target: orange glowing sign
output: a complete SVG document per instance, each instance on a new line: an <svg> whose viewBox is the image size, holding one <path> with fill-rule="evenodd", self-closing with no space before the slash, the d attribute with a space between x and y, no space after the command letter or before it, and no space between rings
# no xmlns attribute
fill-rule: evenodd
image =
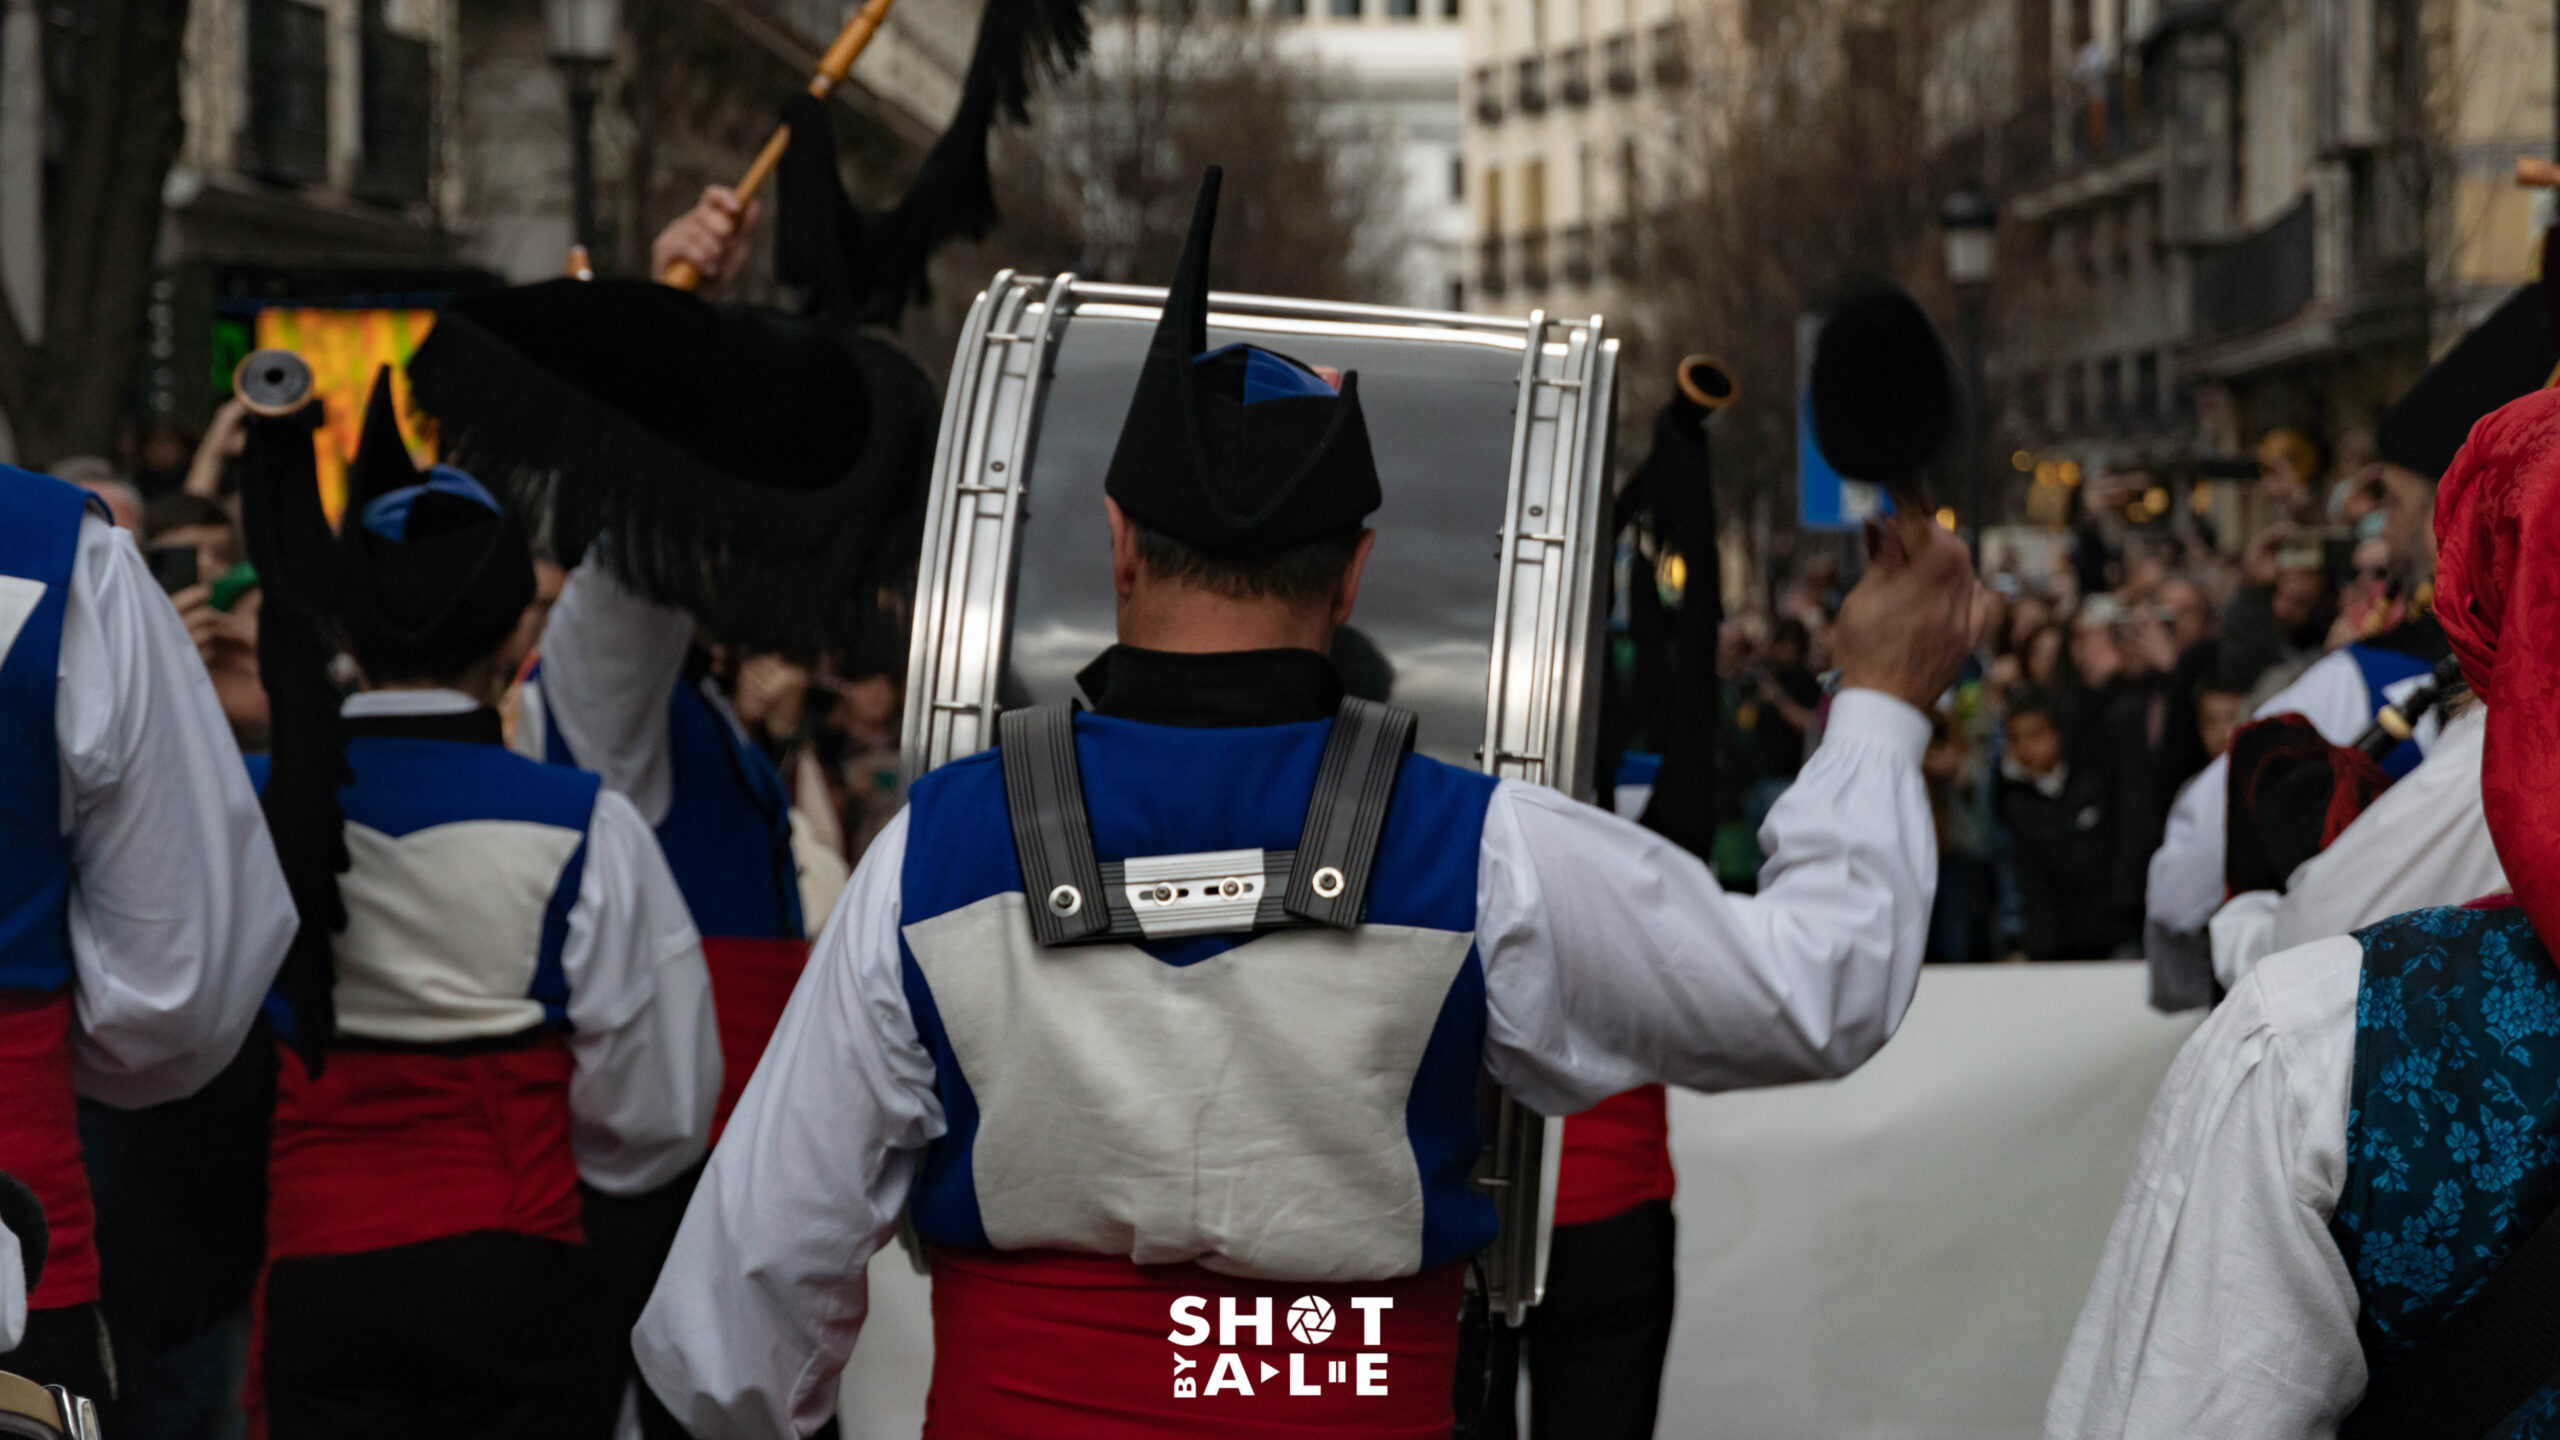
<svg viewBox="0 0 2560 1440"><path fill-rule="evenodd" d="M424 433L412 414L405 364L431 328L435 312L425 309L274 308L261 310L255 319L255 344L261 348L286 348L299 353L312 370L314 389L324 408L324 422L314 437L324 507L334 525L345 504L348 468L359 444L364 412L378 368L393 365L394 390L405 439L414 461L423 465L435 459L432 435Z"/></svg>

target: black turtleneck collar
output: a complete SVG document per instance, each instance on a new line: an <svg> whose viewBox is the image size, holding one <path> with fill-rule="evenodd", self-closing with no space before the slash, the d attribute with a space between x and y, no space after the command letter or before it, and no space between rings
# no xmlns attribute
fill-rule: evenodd
<svg viewBox="0 0 2560 1440"><path fill-rule="evenodd" d="M1281 649L1208 653L1174 653L1114 645L1078 674L1077 682L1097 713L1109 717L1187 728L1223 728L1296 723L1333 718L1345 692L1331 659L1308 649Z"/></svg>

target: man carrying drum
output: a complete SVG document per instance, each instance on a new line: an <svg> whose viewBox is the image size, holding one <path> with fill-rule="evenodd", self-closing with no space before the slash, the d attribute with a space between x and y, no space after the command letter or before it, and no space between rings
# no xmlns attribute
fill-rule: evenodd
<svg viewBox="0 0 2560 1440"><path fill-rule="evenodd" d="M1962 545L1916 516L1877 532L1875 563L1838 621L1843 687L1821 746L1769 820L1775 848L1757 897L1727 897L1701 862L1654 834L1556 793L1412 756L1409 714L1345 698L1327 651L1356 602L1380 491L1356 384L1252 345L1207 351L1207 268L1218 181L1211 171L1106 481L1120 641L1080 676L1092 713L1041 707L1004 716L1001 747L929 774L862 862L699 1189L634 1342L645 1379L695 1436L806 1435L826 1422L866 1308L864 1266L907 1216L933 1261L936 1369L927 1433L946 1436L1429 1435L1449 1432L1464 1263L1494 1238L1494 1204L1467 1182L1479 1154L1477 1072L1552 1116L1654 1080L1716 1090L1845 1074L1891 1036L1916 984L1937 859L1919 765L1930 704L1973 646L1978 592Z"/></svg>

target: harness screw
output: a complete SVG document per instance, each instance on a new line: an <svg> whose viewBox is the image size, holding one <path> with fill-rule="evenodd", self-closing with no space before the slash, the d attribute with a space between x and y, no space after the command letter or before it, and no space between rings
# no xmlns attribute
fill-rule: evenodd
<svg viewBox="0 0 2560 1440"><path fill-rule="evenodd" d="M1061 916L1073 916L1081 910L1082 896L1076 888L1070 885L1060 884L1051 891L1048 898L1049 906Z"/></svg>
<svg viewBox="0 0 2560 1440"><path fill-rule="evenodd" d="M1326 866L1317 870L1312 878L1311 887L1318 897L1328 899L1341 895L1345 885L1345 879L1338 867Z"/></svg>

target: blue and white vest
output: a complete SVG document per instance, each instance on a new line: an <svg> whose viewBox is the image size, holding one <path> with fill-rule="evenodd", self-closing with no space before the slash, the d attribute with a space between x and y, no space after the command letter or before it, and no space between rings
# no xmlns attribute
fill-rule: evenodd
<svg viewBox="0 0 2560 1440"><path fill-rule="evenodd" d="M2347 1173L2330 1229L2360 1293L2359 1336L2370 1370L2395 1362L2444 1321L2560 1202L2560 970L2519 907L2428 909L2400 915L2357 933L2364 950L2347 1140ZM2523 1405L2492 1437L2560 1437L2560 1386Z"/></svg>
<svg viewBox="0 0 2560 1440"><path fill-rule="evenodd" d="M1495 1233L1493 1205L1467 1183L1480 1149L1475 1092L1486 1026L1484 977L1474 941L1478 857L1491 780L1417 756L1404 761L1377 857L1366 924L1353 931L1304 930L1041 949L1030 930L997 753L990 751L948 765L915 784L902 877L901 965L914 1019L934 1059L949 1131L927 1149L910 1203L917 1233L933 1243L1004 1249L1058 1248L1272 1279L1358 1282L1407 1275L1476 1253ZM1091 828L1101 860L1296 845L1331 721L1226 729L1177 728L1084 714L1074 720Z"/></svg>
<svg viewBox="0 0 2560 1440"><path fill-rule="evenodd" d="M796 864L791 853L789 798L775 767L722 709L689 680L677 683L670 698L667 738L672 790L669 809L654 829L699 933L708 938L797 938L804 935ZM545 728L545 757L554 764L574 768L580 764L556 724Z"/></svg>
<svg viewBox="0 0 2560 1440"><path fill-rule="evenodd" d="M570 989L562 963L570 916L580 890L599 781L593 774L524 759L496 743L361 734L346 744L352 782L340 789L351 868L338 880L349 924L335 939L335 1009L339 1036L394 1044L441 1045L500 1039L547 1027L566 1028ZM291 1016L271 1000L269 1014L290 1035ZM252 757L252 775L264 785L264 757Z"/></svg>
<svg viewBox="0 0 2560 1440"><path fill-rule="evenodd" d="M54 992L73 978L67 904L73 870L71 844L63 829L62 775L56 716L61 643L70 582L88 496L76 486L0 465L0 777L0 927L0 989Z"/></svg>

